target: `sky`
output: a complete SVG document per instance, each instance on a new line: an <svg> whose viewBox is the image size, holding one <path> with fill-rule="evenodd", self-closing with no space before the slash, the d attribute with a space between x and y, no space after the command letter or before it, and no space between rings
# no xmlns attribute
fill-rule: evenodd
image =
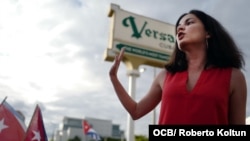
<svg viewBox="0 0 250 141"><path fill-rule="evenodd" d="M111 120L115 124L120 124L122 130L126 130L127 113L119 101L114 91L108 75L112 62L104 61L103 54L108 45L111 20L108 16L111 3L119 5L122 9L154 19L169 23L174 24L180 15L192 9L198 9L203 11L214 17L225 27L235 40L244 54L246 65L243 71L245 75L248 89L250 89L250 53L249 46L250 20L246 17L250 12L249 6L250 0L208 0L204 1L190 0L145 0L143 1L127 0L19 0L0 0L0 101L7 97L8 102L15 108L20 111L25 115L27 124L28 124L37 104L41 107L45 125L49 137L65 116L77 118L91 117ZM154 69L159 72L161 68L153 68L150 66L142 65L139 67L145 69L136 80L136 94L135 101L143 97L149 88L154 77ZM148 135L148 125L153 123L153 113L148 114L135 122L135 135ZM126 90L129 86L127 72L125 65L121 64L118 75ZM248 95L247 102L247 117L250 117L250 99ZM156 117L158 118L159 110L159 105L156 109Z"/></svg>

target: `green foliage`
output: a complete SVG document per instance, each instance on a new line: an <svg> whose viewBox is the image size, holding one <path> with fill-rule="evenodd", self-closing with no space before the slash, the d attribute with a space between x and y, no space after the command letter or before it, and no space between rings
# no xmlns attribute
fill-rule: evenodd
<svg viewBox="0 0 250 141"><path fill-rule="evenodd" d="M148 141L148 138L142 135L136 135L135 137L135 141Z"/></svg>
<svg viewBox="0 0 250 141"><path fill-rule="evenodd" d="M105 138L107 139L102 139L102 141L121 141L121 139L113 138Z"/></svg>
<svg viewBox="0 0 250 141"><path fill-rule="evenodd" d="M72 139L67 140L69 141L81 141L81 139L77 136L76 136Z"/></svg>
<svg viewBox="0 0 250 141"><path fill-rule="evenodd" d="M136 135L135 137L135 141L148 141L148 138L146 136L142 135ZM101 141L121 141L121 139L119 138L112 138L108 137L106 138L102 138ZM67 140L69 141L81 141L81 139L77 136L76 136L72 139ZM123 141L126 141L126 139L123 139ZM52 139L51 141L53 141Z"/></svg>
<svg viewBox="0 0 250 141"><path fill-rule="evenodd" d="M148 141L148 138L146 136L140 135L136 135L135 137L135 141ZM107 139L102 139L102 141L121 141L121 139L113 138L105 138ZM123 141L126 141L126 139L123 139Z"/></svg>

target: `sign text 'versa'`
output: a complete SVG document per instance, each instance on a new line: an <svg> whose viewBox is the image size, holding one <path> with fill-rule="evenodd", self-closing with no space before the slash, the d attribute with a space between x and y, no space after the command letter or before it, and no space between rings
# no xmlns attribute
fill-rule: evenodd
<svg viewBox="0 0 250 141"><path fill-rule="evenodd" d="M135 18L131 16L130 16L128 17L124 19L123 18L123 22L122 24L126 27L132 26L131 27L133 32L132 37L136 38L138 39L142 37L142 35L143 31L145 35L149 37L153 37L154 39L158 39L162 41L166 41L166 40L170 42L170 43L174 43L174 37L172 35L157 31L158 30L146 29L145 28L147 24L146 20L140 30L139 28L138 28L135 22Z"/></svg>

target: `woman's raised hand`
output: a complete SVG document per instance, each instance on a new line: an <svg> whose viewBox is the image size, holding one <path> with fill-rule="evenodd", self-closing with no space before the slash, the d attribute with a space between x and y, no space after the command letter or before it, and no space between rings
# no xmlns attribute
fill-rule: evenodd
<svg viewBox="0 0 250 141"><path fill-rule="evenodd" d="M123 57L125 51L125 47L123 47L120 52L116 57L115 55L114 63L110 70L109 74L111 78L112 77L115 76L116 78L118 70L118 69L121 61Z"/></svg>

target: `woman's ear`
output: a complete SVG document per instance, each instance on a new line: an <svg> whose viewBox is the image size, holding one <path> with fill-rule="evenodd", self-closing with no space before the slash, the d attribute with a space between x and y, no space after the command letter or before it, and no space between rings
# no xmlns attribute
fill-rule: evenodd
<svg viewBox="0 0 250 141"><path fill-rule="evenodd" d="M206 38L210 38L211 37L209 32L206 33Z"/></svg>

